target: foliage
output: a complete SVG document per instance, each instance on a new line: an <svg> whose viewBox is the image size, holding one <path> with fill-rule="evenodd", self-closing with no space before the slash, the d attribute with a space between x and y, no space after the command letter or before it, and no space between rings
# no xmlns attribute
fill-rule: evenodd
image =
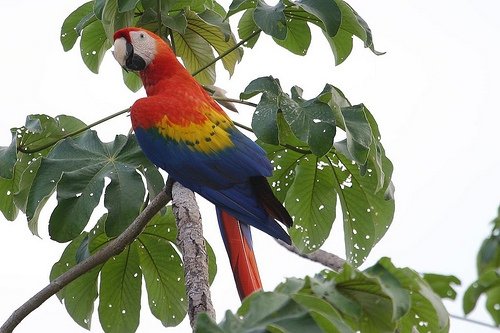
<svg viewBox="0 0 500 333"><path fill-rule="evenodd" d="M253 117L252 126L274 166L274 173L270 180L276 195L285 205L294 219L294 227L290 232L295 245L304 252L310 252L319 248L327 238L335 218L335 209L338 196L343 213L346 252L349 260L356 266L362 263L370 251L386 232L392 220L394 212L393 189L391 181L392 165L385 155L377 125L372 115L364 105L352 106L339 89L328 84L315 99L303 100L301 87L293 87L290 95L283 92L278 80L271 77L263 77L255 80L248 85L240 97L248 98L260 93L261 98ZM334 143L337 129L344 132L346 139Z"/></svg>
<svg viewBox="0 0 500 333"><path fill-rule="evenodd" d="M497 326L500 326L500 206L498 212L498 216L492 221L493 227L490 236L483 241L477 256L477 265L478 279L469 286L463 297L463 308L465 315L473 311L481 295L486 295L486 308Z"/></svg>
<svg viewBox="0 0 500 333"><path fill-rule="evenodd" d="M235 314L228 311L221 323L217 325L206 316L199 316L196 332L212 333L233 332L355 332L393 332L397 330L402 333L411 332L447 332L449 327L448 315L438 296L433 293L429 285L416 273L408 268L396 268L388 258L382 258L378 263L362 272L346 264L340 272L324 271L314 277L292 278L278 286L273 293L256 293L247 298Z"/></svg>
<svg viewBox="0 0 500 333"><path fill-rule="evenodd" d="M261 331L284 332L307 331L355 332L417 331L448 332L448 317L438 297L420 276L408 268L398 269L386 258L363 272L356 270L390 226L394 212L394 187L391 181L392 164L385 154L377 124L369 110L362 104L352 105L340 90L329 83L314 99L307 100L302 97L302 89L296 86L288 93L284 92L278 80L270 76L254 79L241 94L242 100L261 95L252 120L252 127L260 144L266 151L274 166L274 174L269 180L278 199L282 201L295 220L290 233L295 245L305 253L319 248L330 234L338 202L342 210L348 264L338 273L325 271L315 277L288 280L272 293L260 293L246 299L236 316L228 313L220 326L201 316L197 329L204 332ZM126 228L163 186L163 177L143 155L133 135L117 135L112 142L102 142L96 133L78 119L67 116L32 115L28 117L25 126L13 129L11 144L0 148L0 193L6 193L5 200L0 200L0 209L7 219L14 220L20 210L27 216L29 228L36 234L40 212L49 198L56 192L58 202L49 219L49 230L52 240L69 243L58 262L51 269L52 280L101 248ZM215 62L219 60L230 75L243 57L242 46L254 47L262 33L269 35L280 46L297 55L306 55L312 38L311 29L320 29L330 45L336 64L342 63L351 53L354 35L376 54L370 29L357 12L342 0L282 0L272 7L261 0L233 0L227 11L214 0L94 0L83 4L70 14L62 25L60 38L64 51L72 50L78 41L83 62L95 74L113 41L113 33L120 28L133 25L148 29L168 40L189 71L203 84L212 84L216 81ZM72 282L58 294L72 318L81 326L89 329L95 301L99 297L99 319L105 332L135 332L139 323L142 280L147 290L150 310L165 326L177 325L186 315L185 289L181 268L182 263L175 247L176 230L171 211L167 210L153 218L143 233L119 255ZM123 72L124 83L135 92L142 86L136 73ZM103 196L107 213L92 226L91 215ZM238 43L227 20L237 13L241 14L238 25ZM211 278L215 273L215 258L209 247ZM433 285L441 296L442 281Z"/></svg>
<svg viewBox="0 0 500 333"><path fill-rule="evenodd" d="M90 329L94 303L99 295L98 313L101 324L105 332L134 332L139 324L141 298L142 278L144 278L148 295L148 302L152 314L166 326L174 326L180 323L186 315L186 302L184 278L181 259L175 245L177 231L174 217L170 207L164 212L156 215L137 239L120 254L72 282L58 293L58 298L63 301L70 316L81 326ZM83 232L67 246L59 261L54 264L50 276L52 280L106 245L111 239L104 231L109 214L105 214L90 232ZM212 282L216 271L215 257L212 250L208 246L210 282Z"/></svg>

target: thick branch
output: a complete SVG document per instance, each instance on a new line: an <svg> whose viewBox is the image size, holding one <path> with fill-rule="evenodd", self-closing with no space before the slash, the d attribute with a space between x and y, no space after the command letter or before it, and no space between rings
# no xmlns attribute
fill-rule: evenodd
<svg viewBox="0 0 500 333"><path fill-rule="evenodd" d="M95 267L105 262L112 257L122 252L124 248L137 238L144 228L154 215L164 207L171 199L171 190L172 183L169 180L164 190L154 198L151 202L125 231L116 238L111 241L103 248L83 261L73 267L58 277L32 297L14 312L0 328L0 333L10 333L24 318L48 299L74 280Z"/></svg>
<svg viewBox="0 0 500 333"><path fill-rule="evenodd" d="M341 258L334 254L321 250L321 249L311 253L307 254L302 253L294 246L289 245L284 242L280 240L277 240L278 243L290 251L302 257L321 264L325 266L330 268L335 271L338 271L342 269L345 262L345 260Z"/></svg>
<svg viewBox="0 0 500 333"><path fill-rule="evenodd" d="M174 183L172 190L172 201L173 209L176 219L178 231L177 241L181 253L182 253L188 301L189 305L188 312L191 326L194 330L197 315L201 312L207 313L211 318L215 320L215 311L212 304L209 286L208 260L203 233L200 212L193 192L187 189L178 183Z"/></svg>

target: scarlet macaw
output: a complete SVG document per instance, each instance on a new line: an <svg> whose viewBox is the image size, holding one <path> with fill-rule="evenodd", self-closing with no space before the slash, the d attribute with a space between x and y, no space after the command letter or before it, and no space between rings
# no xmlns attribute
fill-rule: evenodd
<svg viewBox="0 0 500 333"><path fill-rule="evenodd" d="M230 261L239 294L241 299L262 287L252 247L250 226L256 227L275 238L291 243L289 235L275 220L279 221L290 228L293 220L286 210L273 194L266 178L272 174L272 167L263 150L251 140L240 132L221 108L179 62L167 43L154 33L138 28L125 28L114 33L114 55L119 64L126 70L138 71L148 96L137 100L131 108L131 120L136 137L146 156L157 166L163 169L176 181L201 195L215 205L222 235Z"/></svg>

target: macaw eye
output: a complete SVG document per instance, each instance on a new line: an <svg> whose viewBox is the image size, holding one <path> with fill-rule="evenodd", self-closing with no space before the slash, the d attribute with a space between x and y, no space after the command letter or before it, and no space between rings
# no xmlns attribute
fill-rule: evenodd
<svg viewBox="0 0 500 333"><path fill-rule="evenodd" d="M140 36L140 38L144 38L145 37L143 33L141 33Z"/></svg>

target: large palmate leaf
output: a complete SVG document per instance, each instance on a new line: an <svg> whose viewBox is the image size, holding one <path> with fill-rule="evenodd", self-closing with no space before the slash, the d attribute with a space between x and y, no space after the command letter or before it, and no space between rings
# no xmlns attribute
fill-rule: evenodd
<svg viewBox="0 0 500 333"><path fill-rule="evenodd" d="M175 247L177 231L171 206L163 213L159 213L153 217L139 237L119 255L112 258L106 263L95 268L90 272L80 277L59 292L58 297L63 301L70 316L83 327L89 328L95 300L99 297L99 318L104 332L134 332L138 324L141 306L141 284L144 277L150 312L166 326L176 326L182 321L186 314L187 302L185 292L185 285L181 259ZM104 231L107 215L106 213L89 233L84 232L69 244L58 262L54 264L50 275L51 281L72 267L79 261L84 259L102 248L111 240ZM215 255L206 242L209 258L209 266L210 282L214 279L216 268ZM100 291L98 296L98 285Z"/></svg>
<svg viewBox="0 0 500 333"><path fill-rule="evenodd" d="M61 242L70 240L78 236L89 221L90 216L100 200L106 177L112 180L106 188L105 205L109 213L106 223L106 231L108 235L115 236L127 227L137 215L143 203L145 192L143 181L140 175L136 169L143 167L154 168L144 156L133 136L126 137L119 134L113 142L105 143L101 142L94 131L88 131L76 139L67 139L58 144L41 162L29 192L26 210L26 215L31 223L38 218L38 214L48 197L57 189L58 204L52 213L49 223L49 232L52 238Z"/></svg>
<svg viewBox="0 0 500 333"><path fill-rule="evenodd" d="M338 197L343 211L346 251L349 260L356 265L360 265L373 247L386 232L392 220L394 211L393 188L391 181L392 165L385 155L376 122L364 105L352 106L339 89L329 85L315 98L307 101L301 98L301 89L294 86L290 97L283 92L278 80L271 77L264 77L252 81L240 96L246 99L261 93L261 99L256 108L252 122L252 127L274 166L274 175L269 179L276 195L284 204L294 219L294 227L290 232L293 240L301 251L311 252L321 246L329 234L335 217L336 202ZM345 132L346 139L333 143L337 127Z"/></svg>
<svg viewBox="0 0 500 333"><path fill-rule="evenodd" d="M76 118L69 116L61 115L54 118L44 115L27 115L25 126L12 129L12 140L10 146L0 148L3 176L0 174L0 195L2 199L0 205L0 210L8 220L14 220L19 210L25 211L27 196L40 162L41 157L46 156L53 147L50 144L70 133L79 130L86 125Z"/></svg>
<svg viewBox="0 0 500 333"><path fill-rule="evenodd" d="M245 299L237 313L227 312L222 322L218 325L202 314L198 319L195 332L211 333L272 332L296 333L303 332L394 332L447 332L449 323L448 316L438 296L433 293L420 276L407 268L395 268L388 258L384 258L375 265L362 272L358 271L348 264L339 272L323 271L315 277L307 277L303 279L292 278L278 286L273 293L256 293ZM420 322L415 325L408 317L418 315Z"/></svg>
<svg viewBox="0 0 500 333"><path fill-rule="evenodd" d="M256 130L256 134L259 139L267 143L275 144L278 142L277 119L278 112L283 114L283 117L295 136L302 141L307 143L313 153L319 156L326 154L333 147L333 139L335 135L335 115L327 100L325 100L323 93L311 100L304 100L302 97L302 89L298 87L292 87L291 96L283 92L278 80L271 77L262 77L252 81L241 95L242 98L247 99L257 94L262 93L261 100L256 108L252 122L252 127Z"/></svg>
<svg viewBox="0 0 500 333"><path fill-rule="evenodd" d="M234 0L229 7L228 17L245 9L238 26L240 39L246 40L258 29L269 35L271 35L277 44L298 55L306 55L311 39L309 24L313 24L321 28L324 35L331 47L337 65L343 62L350 55L353 45L353 36L357 37L364 42L365 47L369 48L377 55L383 54L374 49L371 31L366 22L343 0L282 0L272 7L261 0ZM253 47L258 38L254 38L243 45Z"/></svg>

